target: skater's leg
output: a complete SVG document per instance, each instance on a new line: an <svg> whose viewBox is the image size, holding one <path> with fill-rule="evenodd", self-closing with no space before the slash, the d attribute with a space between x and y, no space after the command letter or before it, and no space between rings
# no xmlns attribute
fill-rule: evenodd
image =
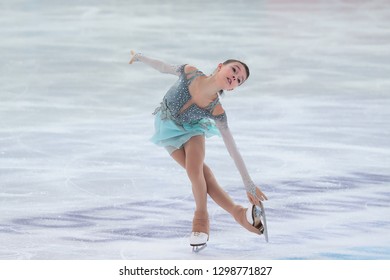
<svg viewBox="0 0 390 280"><path fill-rule="evenodd" d="M207 165L203 163L203 172L206 183L207 188L207 192L210 196L218 205L229 213L233 215L233 211L235 204L225 190L219 185L214 176L211 170ZM184 149L180 149L175 151L171 154L172 158L176 161L184 168L186 168L186 155Z"/></svg>
<svg viewBox="0 0 390 280"><path fill-rule="evenodd" d="M185 167L188 177L191 181L193 194L196 206L192 226L192 232L190 238L190 245L197 247L200 246L205 246L209 238L209 224L207 208L207 187L203 172L203 163L205 155L205 140L204 136L194 136L184 145L185 159Z"/></svg>
<svg viewBox="0 0 390 280"><path fill-rule="evenodd" d="M235 204L228 194L220 186L216 180L210 168L204 163L204 173L207 184L208 192L209 194L217 204L231 214L238 223L245 228L250 231L254 233L259 234L260 230L253 226L248 222L247 215L247 211L251 211L251 209L247 210L247 209L239 205Z"/></svg>
<svg viewBox="0 0 390 280"><path fill-rule="evenodd" d="M203 163L203 172L206 183L207 188L207 192L214 201L222 208L232 215L237 222L245 228L250 231L259 234L259 230L252 226L248 221L246 217L246 213L247 209L241 206L234 203L234 202L223 188L219 185L214 176L211 170L207 165ZM174 151L171 155L183 168L186 168L186 155L185 150L182 149Z"/></svg>
<svg viewBox="0 0 390 280"><path fill-rule="evenodd" d="M196 211L203 212L207 212L207 187L203 171L203 163L205 155L205 140L204 136L194 136L184 145L185 159L185 167L188 177L192 184L192 189L195 201L196 207Z"/></svg>
<svg viewBox="0 0 390 280"><path fill-rule="evenodd" d="M213 200L222 208L226 211L231 214L233 213L233 210L236 204L234 202L228 194L218 183L214 175L209 167L205 164L203 166L203 170L205 178L207 185L207 189L208 193Z"/></svg>

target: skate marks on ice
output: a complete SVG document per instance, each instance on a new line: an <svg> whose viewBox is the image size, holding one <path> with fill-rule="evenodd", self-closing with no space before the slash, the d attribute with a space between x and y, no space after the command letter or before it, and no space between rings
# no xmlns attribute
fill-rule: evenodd
<svg viewBox="0 0 390 280"><path fill-rule="evenodd" d="M390 248L386 233L390 228L388 205L390 194L386 187L390 181L390 176L361 173L354 173L349 176L337 177L324 177L319 179L282 181L276 184L265 186L270 198L265 204L271 243L265 243L264 239L247 232L234 222L231 216L210 202L210 211L211 236L208 248L200 253L202 257L210 258L285 259L385 259L390 257ZM130 258L134 259L194 257L188 242L191 226L193 202L191 196L163 197L159 200L144 200L99 207L81 207L77 210L61 211L43 215L22 215L9 220L2 219L0 223L0 236L11 249L5 251L0 246L0 259L17 258L70 258L83 259L106 258L111 259ZM235 198L242 197L241 188L227 186L228 192ZM164 248L164 252L156 257L156 248ZM85 251L71 253L78 248L84 248ZM243 197L238 203L245 204Z"/></svg>
<svg viewBox="0 0 390 280"><path fill-rule="evenodd" d="M178 241L186 238L191 227L190 218L179 214L173 218L172 212L174 208L180 213L191 213L183 209L183 197L178 198L162 199L158 201L139 201L99 207L84 207L80 204L79 209L61 212L54 212L42 215L28 215L6 221L0 221L0 238L8 243L6 247L0 246L0 259L122 259L157 258L161 259L171 257L169 249L159 250L170 246L177 248ZM188 247L179 242L183 251Z"/></svg>
<svg viewBox="0 0 390 280"><path fill-rule="evenodd" d="M173 207L180 212L180 203L167 201L150 201L132 202L125 204L77 210L52 215L21 218L12 220L12 224L20 228L24 228L32 231L35 229L57 229L62 230L63 235L60 239L90 243L109 242L124 240L159 238L175 238L185 236L188 230L191 225L188 219L177 216L171 220Z"/></svg>
<svg viewBox="0 0 390 280"><path fill-rule="evenodd" d="M272 234L272 243L286 246L287 253L283 258L292 259L386 259L390 258L390 251L389 240L386 234L390 229L390 211L389 207L390 193L388 188L390 181L390 176L360 172L356 172L346 176L328 176L316 179L283 181L271 188L270 199L267 209L268 225Z"/></svg>

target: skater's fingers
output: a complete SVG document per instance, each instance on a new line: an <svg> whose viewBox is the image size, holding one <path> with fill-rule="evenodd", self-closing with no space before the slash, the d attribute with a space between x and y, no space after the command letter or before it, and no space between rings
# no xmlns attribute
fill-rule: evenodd
<svg viewBox="0 0 390 280"><path fill-rule="evenodd" d="M254 205L260 206L260 202L259 201L260 199L255 195L248 193L247 192L247 196L250 203Z"/></svg>
<svg viewBox="0 0 390 280"><path fill-rule="evenodd" d="M256 196L260 199L258 200L265 201L263 200L268 200L267 196L261 191L257 188L256 191Z"/></svg>
<svg viewBox="0 0 390 280"><path fill-rule="evenodd" d="M253 200L252 204L257 205L255 206L260 206L260 199L257 198Z"/></svg>
<svg viewBox="0 0 390 280"><path fill-rule="evenodd" d="M261 193L257 194L257 196L261 201L268 200L267 196L265 194Z"/></svg>

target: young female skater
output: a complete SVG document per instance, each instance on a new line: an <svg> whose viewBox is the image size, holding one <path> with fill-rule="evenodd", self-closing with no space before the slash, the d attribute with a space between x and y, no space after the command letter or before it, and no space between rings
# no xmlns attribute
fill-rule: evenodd
<svg viewBox="0 0 390 280"><path fill-rule="evenodd" d="M129 63L140 61L163 73L175 74L180 78L168 91L161 102L161 106L155 110L155 133L151 140L156 144L165 147L173 159L185 169L192 184L192 190L195 202L195 209L190 240L190 245L196 247L205 246L209 238L209 224L207 206L207 193L221 207L231 214L238 223L251 232L258 234L262 234L264 230L260 212L255 205L260 206L261 201L268 199L263 193L253 182L248 173L244 162L238 150L228 127L226 114L219 100L220 93L224 90L232 90L244 83L249 78L249 70L246 64L237 60L229 60L219 64L213 74L206 75L195 67L190 65L169 65L161 61L147 57L131 50L131 59ZM205 137L221 134L227 149L241 175L250 203L249 210L235 203L217 182L210 168L204 163L205 153Z"/></svg>

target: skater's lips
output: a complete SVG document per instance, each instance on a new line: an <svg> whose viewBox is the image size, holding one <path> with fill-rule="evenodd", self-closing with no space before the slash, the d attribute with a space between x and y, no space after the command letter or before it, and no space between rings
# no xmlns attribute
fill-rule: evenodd
<svg viewBox="0 0 390 280"><path fill-rule="evenodd" d="M227 78L228 84L231 85L232 81L228 76Z"/></svg>

